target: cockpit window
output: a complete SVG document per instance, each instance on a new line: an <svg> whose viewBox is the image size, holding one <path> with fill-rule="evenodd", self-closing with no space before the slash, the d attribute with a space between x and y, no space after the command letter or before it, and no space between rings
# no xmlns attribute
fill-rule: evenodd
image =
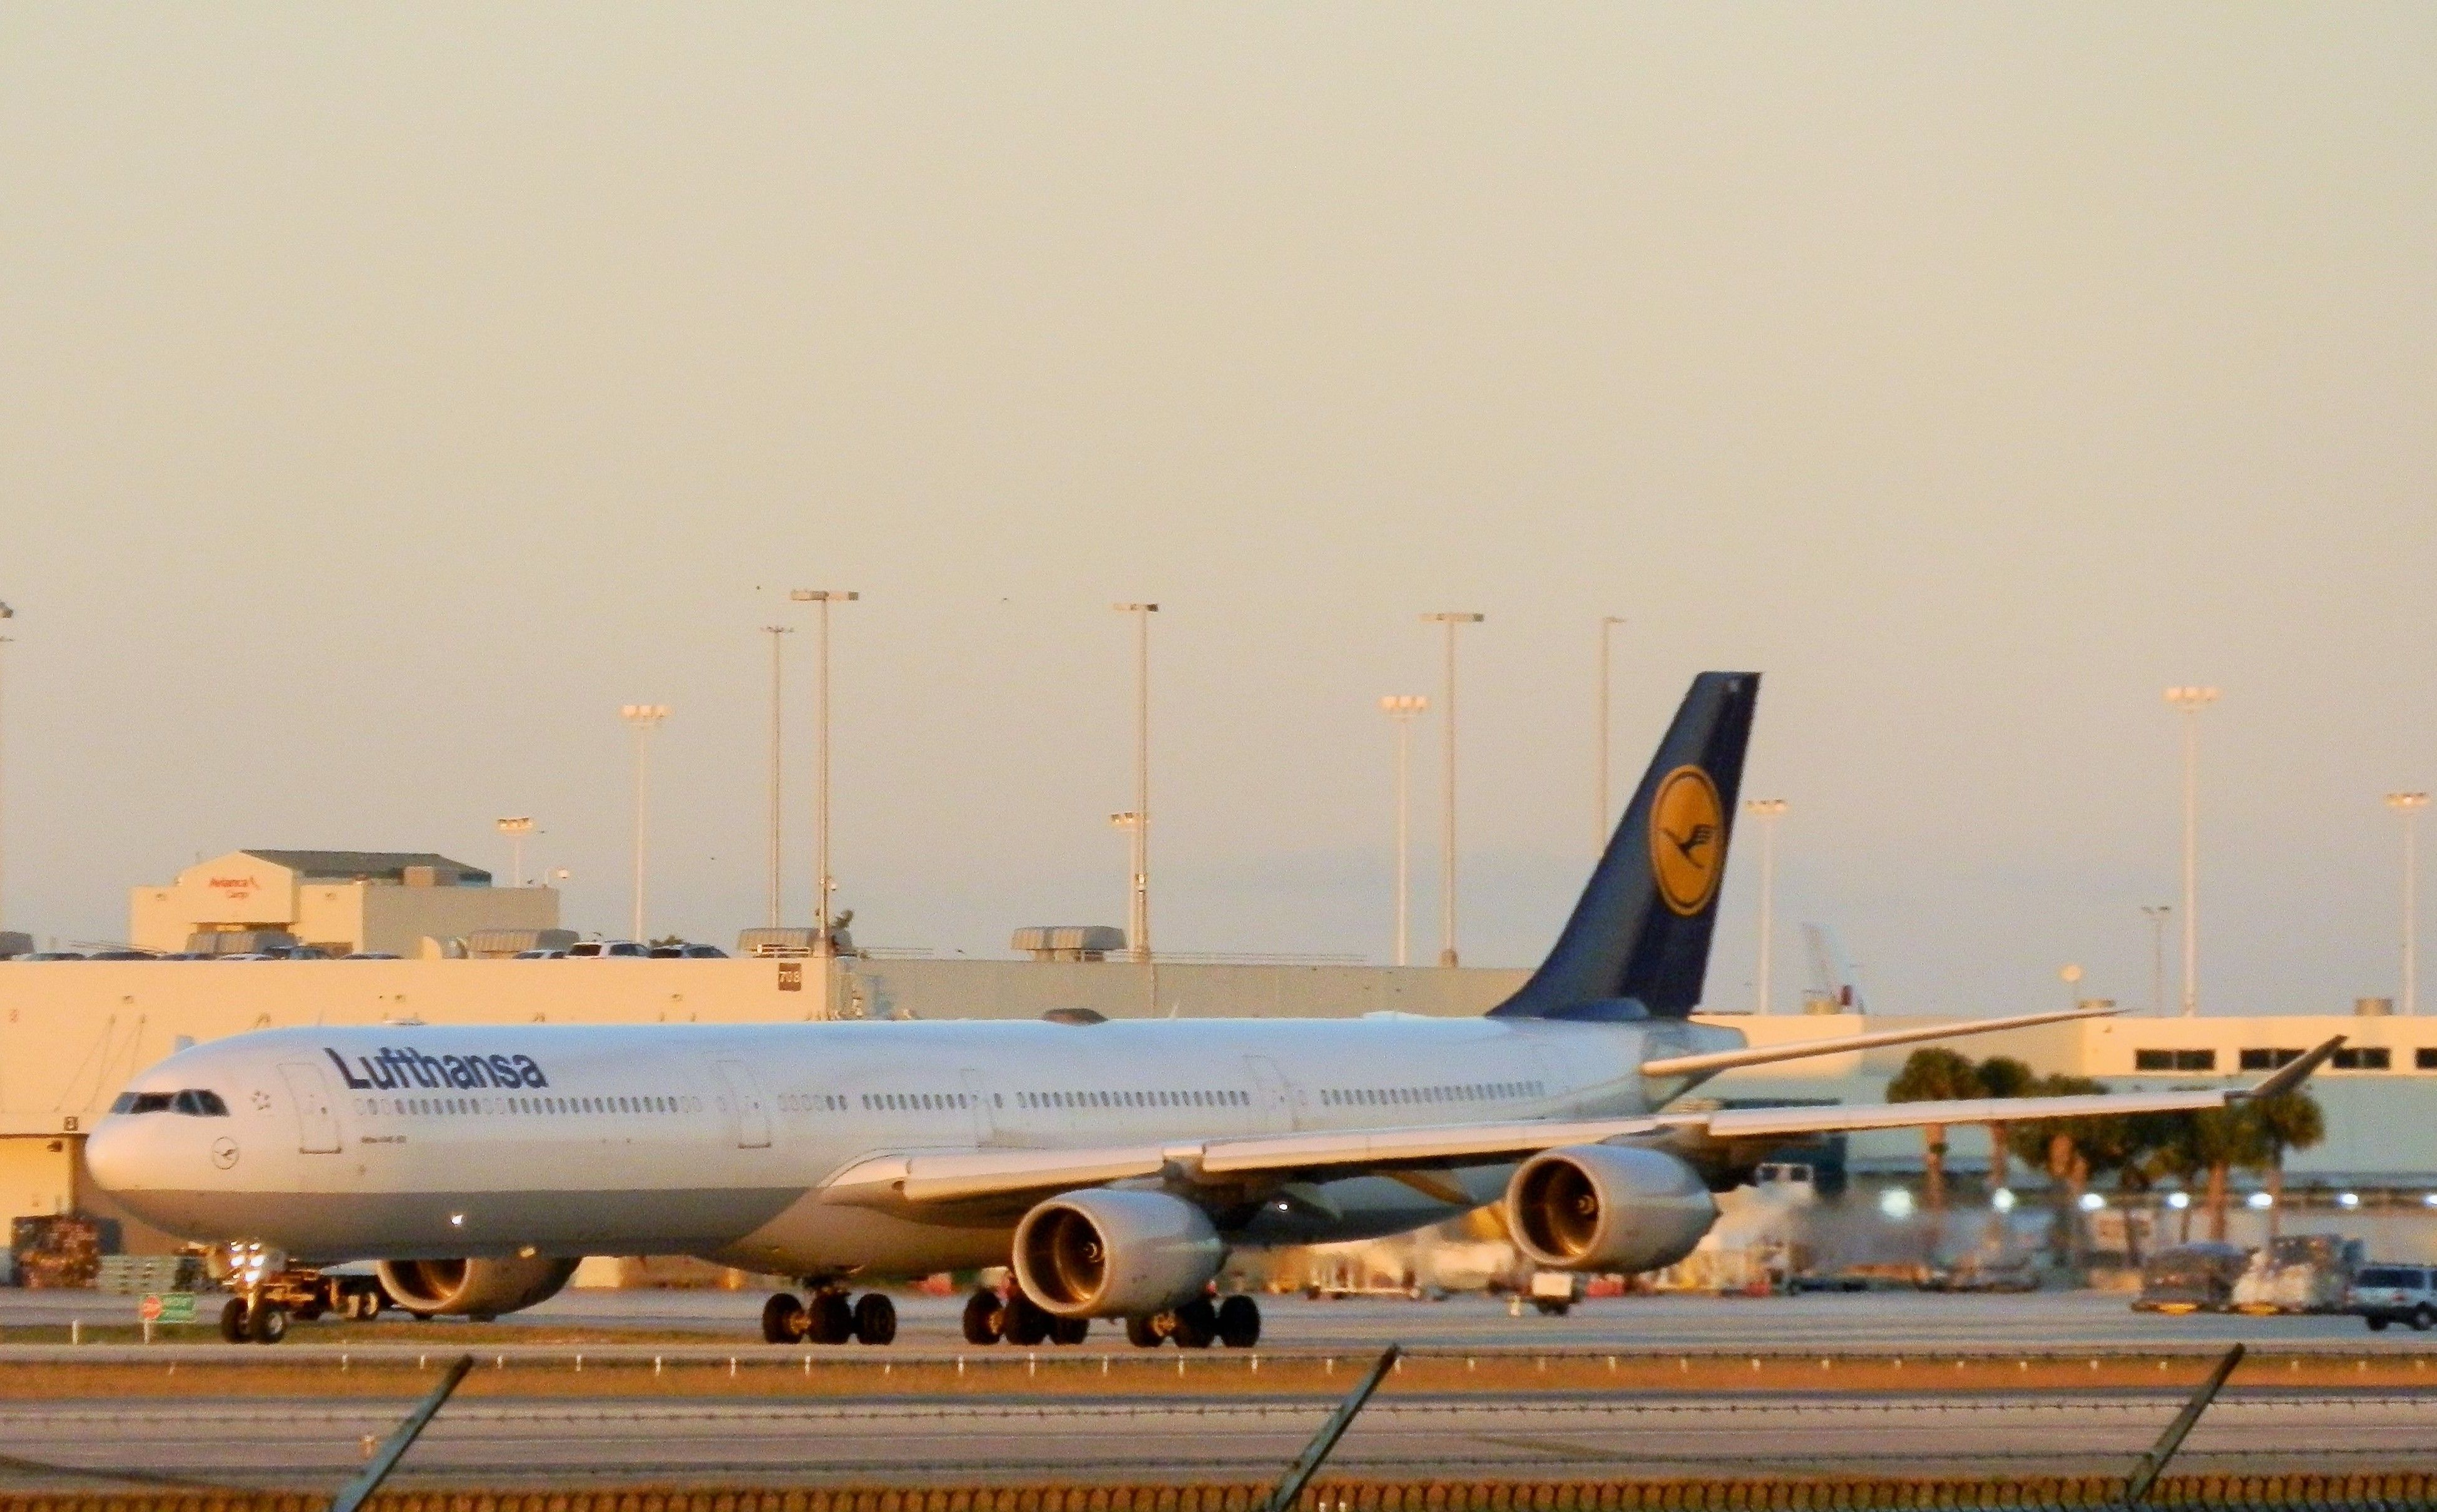
<svg viewBox="0 0 2437 1512"><path fill-rule="evenodd" d="M172 1111L183 1115L203 1116L229 1116L229 1109L219 1095L207 1089L186 1089L174 1093L124 1093L112 1104L111 1113L117 1115L138 1115Z"/></svg>

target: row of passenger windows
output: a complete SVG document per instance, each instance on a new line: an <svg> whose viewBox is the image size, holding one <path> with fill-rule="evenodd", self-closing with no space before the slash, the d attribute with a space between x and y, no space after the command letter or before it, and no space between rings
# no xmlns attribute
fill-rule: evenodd
<svg viewBox="0 0 2437 1512"><path fill-rule="evenodd" d="M2134 1050L2135 1072L2214 1072L2218 1066L2218 1051L2207 1048L2145 1048ZM2393 1052L2389 1046L2347 1046L2337 1049L2329 1064L2339 1070L2390 1070L2393 1066ZM2239 1068L2244 1071L2272 1071L2300 1058L2306 1052L2300 1048L2250 1047L2238 1050ZM2413 1069L2437 1071L2437 1046L2419 1046L2413 1050Z"/></svg>
<svg viewBox="0 0 2437 1512"><path fill-rule="evenodd" d="M1018 1106L1026 1108L1199 1108L1251 1106L1251 1094L1237 1089L1202 1089L1199 1090L1075 1090L1018 1092Z"/></svg>
<svg viewBox="0 0 2437 1512"><path fill-rule="evenodd" d="M1544 1083L1537 1080L1408 1087L1383 1087L1325 1089L1322 1095L1324 1106L1375 1106L1459 1103L1546 1096Z"/></svg>
<svg viewBox="0 0 2437 1512"><path fill-rule="evenodd" d="M701 1111L701 1099L682 1096L646 1096L639 1097L390 1098L355 1099L357 1113L368 1116L434 1116L489 1115L535 1116L625 1114L674 1114Z"/></svg>
<svg viewBox="0 0 2437 1512"><path fill-rule="evenodd" d="M848 1100L843 1095L828 1094L781 1094L777 1100L780 1111L796 1112L842 1111L849 1106Z"/></svg>
<svg viewBox="0 0 2437 1512"><path fill-rule="evenodd" d="M923 1111L970 1109L975 1104L973 1095L961 1093L897 1093L893 1094L863 1094L861 1099L864 1109L878 1111Z"/></svg>

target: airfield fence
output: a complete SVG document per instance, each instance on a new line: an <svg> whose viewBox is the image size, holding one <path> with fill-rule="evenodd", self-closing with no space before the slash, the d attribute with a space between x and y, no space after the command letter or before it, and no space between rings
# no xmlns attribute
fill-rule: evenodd
<svg viewBox="0 0 2437 1512"><path fill-rule="evenodd" d="M1581 1480L1435 1479L1320 1482L1304 1491L1298 1512L1937 1512L2127 1509L2122 1476L1963 1477L1818 1477L1732 1480ZM365 1512L1260 1512L1271 1490L1266 1482L1226 1485L1054 1485L916 1489L879 1486L780 1489L709 1486L600 1488L555 1491L402 1490L378 1494ZM2254 1509L2265 1512L2421 1512L2437 1507L2437 1471L2377 1474L2190 1475L2163 1477L2138 1506ZM0 1493L0 1512L327 1512L329 1498L306 1492L166 1491Z"/></svg>

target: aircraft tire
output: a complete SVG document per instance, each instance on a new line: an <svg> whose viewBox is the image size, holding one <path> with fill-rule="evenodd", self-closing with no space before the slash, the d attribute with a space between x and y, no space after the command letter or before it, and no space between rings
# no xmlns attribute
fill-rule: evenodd
<svg viewBox="0 0 2437 1512"><path fill-rule="evenodd" d="M791 1292L778 1292L767 1299L762 1313L762 1333L766 1343L777 1345L798 1342L804 1338L810 1319L801 1301Z"/></svg>
<svg viewBox="0 0 2437 1512"><path fill-rule="evenodd" d="M966 1343L976 1345L990 1345L1000 1342L1005 1320L1005 1306L996 1293L986 1290L975 1292L966 1303L962 1316L962 1332Z"/></svg>
<svg viewBox="0 0 2437 1512"><path fill-rule="evenodd" d="M1220 1342L1229 1348L1251 1348L1258 1344L1263 1321L1257 1304L1252 1297L1238 1294L1226 1297L1218 1304L1215 1320L1215 1328Z"/></svg>
<svg viewBox="0 0 2437 1512"><path fill-rule="evenodd" d="M852 1309L852 1322L854 1336L859 1343L868 1345L885 1345L892 1343L897 1334L898 1323L893 1301L884 1293L870 1292L857 1300Z"/></svg>
<svg viewBox="0 0 2437 1512"><path fill-rule="evenodd" d="M1218 1336L1217 1310L1207 1297L1199 1298L1175 1310L1172 1337L1182 1348L1201 1349L1209 1347Z"/></svg>
<svg viewBox="0 0 2437 1512"><path fill-rule="evenodd" d="M839 1345L850 1342L854 1332L854 1316L844 1293L836 1292L823 1292L812 1299L808 1306L809 1324L805 1337L815 1344Z"/></svg>
<svg viewBox="0 0 2437 1512"><path fill-rule="evenodd" d="M252 1342L263 1345L278 1344L288 1333L289 1319L287 1310L277 1304L263 1302L248 1310L246 1324L247 1338Z"/></svg>
<svg viewBox="0 0 2437 1512"><path fill-rule="evenodd" d="M1083 1344L1089 1335L1091 1319L1079 1318L1056 1318L1051 1325L1049 1337L1052 1343L1059 1345L1074 1345Z"/></svg>
<svg viewBox="0 0 2437 1512"><path fill-rule="evenodd" d="M1019 1292L1008 1298L1006 1308L1003 1333L1009 1343L1026 1347L1037 1345L1048 1339L1053 1320L1051 1315Z"/></svg>
<svg viewBox="0 0 2437 1512"><path fill-rule="evenodd" d="M225 1342L234 1344L246 1342L247 1337L246 1303L242 1297L231 1297L220 1310L219 1323L220 1335Z"/></svg>
<svg viewBox="0 0 2437 1512"><path fill-rule="evenodd" d="M1159 1327L1157 1318L1149 1316L1126 1318L1125 1323L1126 1337L1131 1344L1139 1348L1158 1348L1163 1342L1164 1336Z"/></svg>

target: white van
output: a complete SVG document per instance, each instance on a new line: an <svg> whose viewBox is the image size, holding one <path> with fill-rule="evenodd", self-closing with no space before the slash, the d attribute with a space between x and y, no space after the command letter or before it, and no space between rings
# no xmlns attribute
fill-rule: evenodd
<svg viewBox="0 0 2437 1512"><path fill-rule="evenodd" d="M2346 1310L2363 1317L2370 1330L2383 1330L2392 1322L2405 1322L2417 1331L2427 1331L2437 1320L2437 1278L2428 1267L2379 1264L2363 1267L2355 1276L2349 1294Z"/></svg>

